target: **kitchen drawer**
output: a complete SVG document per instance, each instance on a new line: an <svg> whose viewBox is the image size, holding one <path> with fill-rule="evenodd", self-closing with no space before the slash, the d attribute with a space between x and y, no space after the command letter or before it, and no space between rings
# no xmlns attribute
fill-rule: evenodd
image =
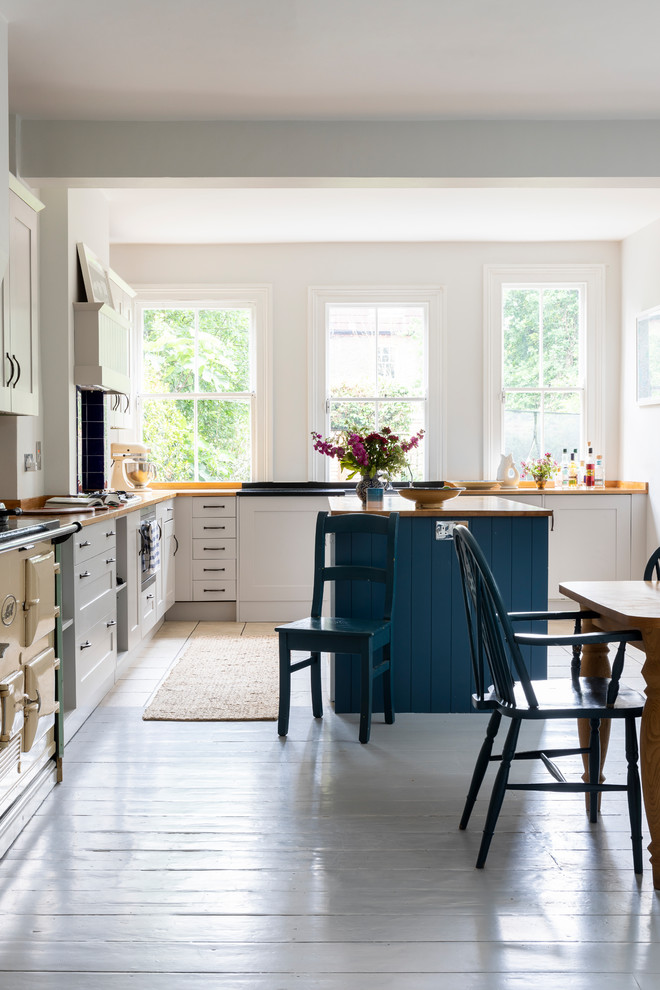
<svg viewBox="0 0 660 990"><path fill-rule="evenodd" d="M157 586L155 582L141 592L140 601L140 629L142 637L153 627L157 620Z"/></svg>
<svg viewBox="0 0 660 990"><path fill-rule="evenodd" d="M75 645L76 663L76 699L78 706L92 695L100 683L114 670L116 659L116 622L113 614L107 613L83 634L77 636Z"/></svg>
<svg viewBox="0 0 660 990"><path fill-rule="evenodd" d="M107 551L109 556L115 556L116 542L116 527L113 520L107 520L106 522L84 528L73 537L73 556L75 565L101 553Z"/></svg>
<svg viewBox="0 0 660 990"><path fill-rule="evenodd" d="M210 497L195 497L192 501L192 514L193 518L198 518L222 516L236 516L236 497L208 496Z"/></svg>
<svg viewBox="0 0 660 990"><path fill-rule="evenodd" d="M195 560L192 564L192 577L194 581L215 581L236 580L236 560L225 558L227 559L205 560Z"/></svg>
<svg viewBox="0 0 660 990"><path fill-rule="evenodd" d="M113 553L92 558L74 567L74 587L77 629L86 629L116 602L116 566Z"/></svg>
<svg viewBox="0 0 660 990"><path fill-rule="evenodd" d="M223 558L236 558L236 539L206 538L204 539L192 539L193 556L193 560Z"/></svg>
<svg viewBox="0 0 660 990"><path fill-rule="evenodd" d="M236 598L236 581L226 581L226 582L214 580L206 581L195 581L193 583L193 601L218 601L229 600L234 601Z"/></svg>
<svg viewBox="0 0 660 990"><path fill-rule="evenodd" d="M208 536L215 538L227 537L232 538L236 538L236 519L233 517L207 517L203 518L193 518L192 523L192 531L193 539L200 538L204 538Z"/></svg>

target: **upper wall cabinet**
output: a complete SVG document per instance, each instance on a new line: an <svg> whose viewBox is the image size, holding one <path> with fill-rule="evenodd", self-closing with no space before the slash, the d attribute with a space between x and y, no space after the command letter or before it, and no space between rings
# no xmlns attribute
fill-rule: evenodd
<svg viewBox="0 0 660 990"><path fill-rule="evenodd" d="M2 357L0 377L0 412L21 415L38 415L39 408L38 355L39 351L38 294L39 288L38 265L38 215L43 206L15 177L10 176L9 189L9 263L1 286L2 300L0 323L0 342L2 346Z"/></svg>

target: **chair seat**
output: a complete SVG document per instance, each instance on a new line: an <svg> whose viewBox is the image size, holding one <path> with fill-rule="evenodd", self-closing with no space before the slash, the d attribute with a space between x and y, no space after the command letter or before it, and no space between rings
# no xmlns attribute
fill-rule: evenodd
<svg viewBox="0 0 660 990"><path fill-rule="evenodd" d="M286 635L291 649L295 649L294 642L306 643L306 648L313 649L317 641L320 646L326 636L332 636L336 648L324 652L340 653L343 644L346 653L351 640L366 638L372 640L372 648L377 649L384 643L389 642L391 633L391 623L382 619L344 619L339 616L323 615L318 618L307 617L275 627L275 632Z"/></svg>
<svg viewBox="0 0 660 990"><path fill-rule="evenodd" d="M642 694L621 683L613 708L607 708L607 695L610 679L603 677L579 677L576 682L568 678L531 681L539 704L538 708L530 708L519 682L515 686L516 709L500 703L492 689L485 695L483 701L474 694L472 698L473 707L480 709L492 710L496 708L504 714L527 720L570 717L583 718L597 718L640 717L646 700Z"/></svg>

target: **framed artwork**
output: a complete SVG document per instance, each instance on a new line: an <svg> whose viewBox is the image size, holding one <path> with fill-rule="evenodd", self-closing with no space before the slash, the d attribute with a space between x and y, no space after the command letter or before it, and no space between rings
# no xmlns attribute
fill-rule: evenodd
<svg viewBox="0 0 660 990"><path fill-rule="evenodd" d="M114 308L113 299L107 272L104 266L88 247L80 241L77 246L80 265L87 298L87 302L104 303Z"/></svg>
<svg viewBox="0 0 660 990"><path fill-rule="evenodd" d="M636 345L637 401L640 405L660 404L660 306L640 313L637 318Z"/></svg>

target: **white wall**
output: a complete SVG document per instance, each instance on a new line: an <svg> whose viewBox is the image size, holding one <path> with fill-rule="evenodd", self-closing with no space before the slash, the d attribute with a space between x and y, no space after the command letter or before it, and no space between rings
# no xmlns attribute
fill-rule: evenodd
<svg viewBox="0 0 660 990"><path fill-rule="evenodd" d="M660 437L660 405L638 406L636 400L636 315L643 311L660 305L660 222L656 222L622 241L622 311L621 348L621 424L620 461L625 478L649 480L649 493L647 519L647 554L660 544L660 454L658 441Z"/></svg>
<svg viewBox="0 0 660 990"><path fill-rule="evenodd" d="M179 246L121 245L111 247L111 266L130 284L271 283L273 288L273 415L274 431L273 480L302 480L307 478L310 425L307 420L307 290L309 285L426 283L447 286L447 368L448 413L446 462L448 478L478 478L482 476L483 385L482 362L482 313L483 265L488 264L540 263L597 263L607 265L607 325L601 329L605 337L606 451L609 477L618 476L618 402L620 282L620 251L617 243L529 244L440 243L436 244L348 244Z"/></svg>
<svg viewBox="0 0 660 990"><path fill-rule="evenodd" d="M78 241L84 242L107 264L109 250L109 230L108 205L102 193L92 189L61 189L48 187L40 191L45 207L40 216L40 288L42 379L44 450L43 494L61 494L75 491L77 469L75 389L73 382L74 352L73 317L72 302L84 300L79 274L76 245Z"/></svg>

